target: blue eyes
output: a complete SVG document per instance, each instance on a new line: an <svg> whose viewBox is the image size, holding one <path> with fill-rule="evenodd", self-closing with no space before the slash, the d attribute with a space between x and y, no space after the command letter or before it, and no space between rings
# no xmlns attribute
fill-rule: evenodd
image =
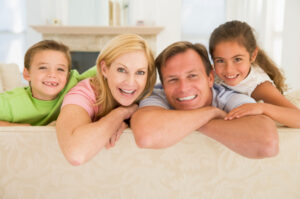
<svg viewBox="0 0 300 199"><path fill-rule="evenodd" d="M117 68L117 71L121 73L127 73L127 71L123 68ZM144 75L147 73L144 71L137 71L136 74L139 75Z"/></svg>
<svg viewBox="0 0 300 199"><path fill-rule="evenodd" d="M118 73L119 72L124 73L126 72L124 68L117 68Z"/></svg>
<svg viewBox="0 0 300 199"><path fill-rule="evenodd" d="M137 73L136 71L137 75L145 75L145 71L137 71Z"/></svg>

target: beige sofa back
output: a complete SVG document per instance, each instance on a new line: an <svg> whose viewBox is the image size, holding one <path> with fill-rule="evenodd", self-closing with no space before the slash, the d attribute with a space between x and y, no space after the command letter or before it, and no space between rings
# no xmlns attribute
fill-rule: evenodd
<svg viewBox="0 0 300 199"><path fill-rule="evenodd" d="M166 149L158 150L141 149L137 147L130 129L126 130L115 147L109 150L103 150L89 162L81 166L75 167L70 165L63 156L56 141L55 127L0 127L0 199L112 199L154 199L158 198L185 199L277 199L287 198L292 199L300 199L300 129L279 128L280 146L280 152L277 157L258 160L244 158L211 139L196 132L174 146Z"/></svg>

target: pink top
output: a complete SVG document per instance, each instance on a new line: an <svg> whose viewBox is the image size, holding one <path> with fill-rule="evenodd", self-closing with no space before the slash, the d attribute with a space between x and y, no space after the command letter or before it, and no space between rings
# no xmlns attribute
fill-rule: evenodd
<svg viewBox="0 0 300 199"><path fill-rule="evenodd" d="M86 110L92 120L94 120L95 117L98 112L98 106L95 105L96 99L96 97L94 91L91 86L90 82L90 78L81 81L68 92L65 96L61 107L62 109L65 105L72 104L80 106L85 110Z"/></svg>

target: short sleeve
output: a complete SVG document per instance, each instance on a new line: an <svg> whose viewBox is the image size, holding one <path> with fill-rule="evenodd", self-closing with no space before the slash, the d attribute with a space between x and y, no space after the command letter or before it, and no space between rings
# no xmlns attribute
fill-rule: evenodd
<svg viewBox="0 0 300 199"><path fill-rule="evenodd" d="M163 89L157 88L155 89L154 89L151 95L140 102L139 107L152 106L158 106L167 109L171 109L171 107L167 101L165 94Z"/></svg>
<svg viewBox="0 0 300 199"><path fill-rule="evenodd" d="M90 79L86 79L82 81L81 81L66 94L63 101L62 108L66 105L70 104L77 105L81 107L85 110L86 110L90 117L94 118L98 111L98 106L95 105L96 101L96 97L94 91L91 86L90 83Z"/></svg>
<svg viewBox="0 0 300 199"><path fill-rule="evenodd" d="M224 109L226 112L230 112L233 109L238 107L244 104L251 103L256 103L256 101L252 98L244 94L240 94L240 93L233 92L229 99L227 103L225 104Z"/></svg>
<svg viewBox="0 0 300 199"><path fill-rule="evenodd" d="M233 109L244 104L249 103L256 103L256 101L252 98L251 97L244 94L242 94L233 90L222 85L214 84L213 89L213 100L212 105L223 110L227 112L229 112Z"/></svg>

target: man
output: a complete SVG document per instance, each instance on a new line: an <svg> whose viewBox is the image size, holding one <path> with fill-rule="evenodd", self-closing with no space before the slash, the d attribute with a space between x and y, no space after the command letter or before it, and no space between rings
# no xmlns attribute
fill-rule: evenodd
<svg viewBox="0 0 300 199"><path fill-rule="evenodd" d="M177 42L166 48L157 58L155 62L162 84L164 90L160 89L155 89L152 95L141 102L141 108L133 116L131 120L131 126L138 146L145 148L164 148L175 144L194 131L198 131L218 141L238 153L250 158L260 158L273 156L278 153L278 137L276 127L273 121L269 118L262 115L248 116L232 120L224 120L226 113L235 108L245 103L256 103L253 99L243 94L237 93L222 86L214 84L214 78L211 65L205 47L200 44L193 44L189 42Z"/></svg>

